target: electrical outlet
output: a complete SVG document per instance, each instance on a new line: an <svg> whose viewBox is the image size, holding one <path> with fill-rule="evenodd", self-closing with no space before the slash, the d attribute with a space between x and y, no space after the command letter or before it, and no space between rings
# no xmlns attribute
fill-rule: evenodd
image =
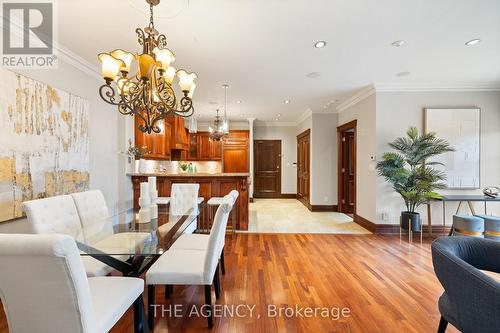
<svg viewBox="0 0 500 333"><path fill-rule="evenodd" d="M381 217L383 221L387 221L389 218L389 214L387 212L383 212L382 214L381 212Z"/></svg>
<svg viewBox="0 0 500 333"><path fill-rule="evenodd" d="M328 202L328 196L325 196L323 200L324 202Z"/></svg>

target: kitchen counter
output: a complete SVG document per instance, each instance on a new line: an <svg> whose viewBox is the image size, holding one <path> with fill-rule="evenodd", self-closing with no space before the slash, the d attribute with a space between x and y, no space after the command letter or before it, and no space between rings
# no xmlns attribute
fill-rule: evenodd
<svg viewBox="0 0 500 333"><path fill-rule="evenodd" d="M127 176L138 176L147 177L151 176L162 177L247 177L251 174L247 173L176 173L156 172L146 173L127 173Z"/></svg>
<svg viewBox="0 0 500 333"><path fill-rule="evenodd" d="M236 219L236 230L248 230L248 218L249 198L248 179L249 173L177 173L155 172L151 173L126 173L131 177L134 195L134 209L139 209L138 201L140 193L140 182L147 182L149 176L157 176L157 184L158 196L163 197L170 197L172 183L192 183L199 184L199 191L198 196L203 197L205 204L211 197L222 197L228 194L232 190L238 190L239 196L234 206L234 215L230 213L228 227L232 226L232 219ZM211 223L209 214L205 212L199 217L204 226Z"/></svg>

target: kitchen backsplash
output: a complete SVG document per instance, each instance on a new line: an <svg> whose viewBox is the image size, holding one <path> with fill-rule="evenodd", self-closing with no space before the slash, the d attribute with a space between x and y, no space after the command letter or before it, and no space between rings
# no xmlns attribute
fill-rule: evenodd
<svg viewBox="0 0 500 333"><path fill-rule="evenodd" d="M181 163L178 161L166 161L150 160L146 160L146 172L154 172L177 173L182 173L179 165ZM193 167L196 167L196 172L201 173L222 173L222 163L219 161L193 161L191 162L187 161L186 164L192 163ZM135 160L135 172L138 172L139 166L139 160Z"/></svg>

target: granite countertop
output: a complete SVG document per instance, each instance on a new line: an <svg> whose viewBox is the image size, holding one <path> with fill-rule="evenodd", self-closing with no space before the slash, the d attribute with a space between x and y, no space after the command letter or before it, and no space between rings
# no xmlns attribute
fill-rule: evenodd
<svg viewBox="0 0 500 333"><path fill-rule="evenodd" d="M135 172L133 173L127 173L127 176L143 176L148 177L146 176L167 177L247 177L251 174L247 173L175 173L157 172L139 173Z"/></svg>

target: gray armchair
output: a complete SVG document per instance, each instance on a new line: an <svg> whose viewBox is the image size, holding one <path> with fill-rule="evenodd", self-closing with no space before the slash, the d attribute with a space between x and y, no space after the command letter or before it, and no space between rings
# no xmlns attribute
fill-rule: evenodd
<svg viewBox="0 0 500 333"><path fill-rule="evenodd" d="M500 332L500 283L479 270L485 270L500 273L500 242L485 239L469 237L443 237L435 240L432 244L432 257L435 273L445 290L438 302L441 315L438 331L440 333L445 332L448 322L452 324L464 333L479 333Z"/></svg>

